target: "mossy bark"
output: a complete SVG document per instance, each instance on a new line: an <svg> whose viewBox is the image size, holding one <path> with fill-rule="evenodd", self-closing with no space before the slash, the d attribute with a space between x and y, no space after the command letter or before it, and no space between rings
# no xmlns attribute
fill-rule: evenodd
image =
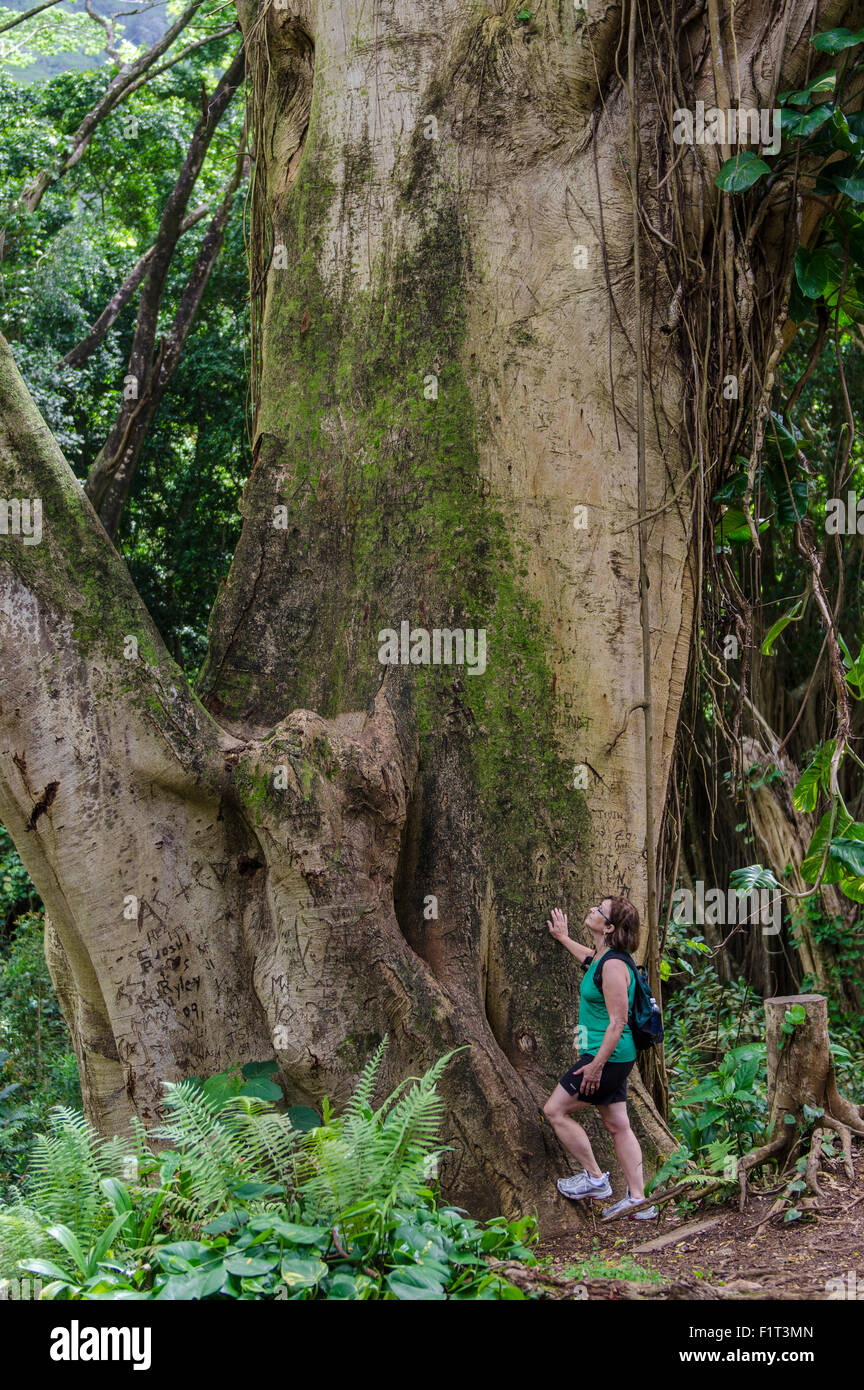
<svg viewBox="0 0 864 1390"><path fill-rule="evenodd" d="M267 729L292 707L305 706L329 718L368 705L383 681L379 633L388 628L484 630L487 669L402 665L390 674L417 730L419 763L392 890L402 936L456 1009L465 1038L483 1039L508 1068L508 1085L485 1097L473 1082L470 1058L454 1065L447 1099L474 1158L461 1160L460 1184L476 1171L475 1202L485 1188L542 1191L555 1169L537 1122L539 1105L571 1058L579 1000L576 973L545 930L551 905L565 903L580 921L593 895L624 891L645 907L644 778L664 786L687 657L691 604L685 517L674 511L653 537L649 565L664 619L655 639L662 721L655 769L645 770L640 718L627 717L641 697L636 531L615 528L633 517L636 494L634 439L616 444L605 355L597 356L609 313L596 238L589 277L574 265L572 209L595 179L585 120L574 94L575 60L551 68L533 53L514 10L493 18L459 5L429 33L371 20L358 6L338 22L327 6L246 25L281 76L254 93L266 141L260 170L272 230L254 430L256 463L242 502L245 522L234 565L214 611L199 692L214 716L235 733ZM650 1162L672 1142L643 1092L633 1103ZM618 398L632 407L633 373L623 339L615 345ZM612 140L602 155L611 207L624 207ZM563 160L558 143L569 120L582 151ZM665 440L650 459L656 484L666 468ZM587 532L573 530L577 503L590 512ZM617 32L618 16L606 14L595 39ZM416 1064L430 1059L437 1039L431 1030ZM528 86L533 107L507 88ZM307 95L306 114L285 93Z"/></svg>

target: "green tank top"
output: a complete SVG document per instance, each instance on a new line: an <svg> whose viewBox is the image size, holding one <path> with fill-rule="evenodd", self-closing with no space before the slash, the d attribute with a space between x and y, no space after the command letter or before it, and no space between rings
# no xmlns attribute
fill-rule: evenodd
<svg viewBox="0 0 864 1390"><path fill-rule="evenodd" d="M585 973L581 983L579 1017L579 1026L585 1039L584 1051L596 1056L599 1050L609 1024L609 1015L602 989L597 987L594 980L596 968L602 958L596 958ZM635 978L632 970L628 967L629 980L628 991L628 1021L609 1060L613 1062L626 1062L635 1060L637 1053L629 1021L635 989Z"/></svg>

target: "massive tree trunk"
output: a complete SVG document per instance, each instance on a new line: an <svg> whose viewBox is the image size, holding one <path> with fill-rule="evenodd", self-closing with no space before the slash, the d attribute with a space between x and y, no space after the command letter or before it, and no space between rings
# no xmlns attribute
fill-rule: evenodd
<svg viewBox="0 0 864 1390"><path fill-rule="evenodd" d="M106 1130L155 1113L164 1079L276 1054L293 1100L342 1099L379 1037L388 1032L390 1081L463 1044L444 1081L453 1151L442 1170L447 1189L479 1212L537 1206L552 1220L551 1180L567 1167L538 1107L571 1058L579 989L572 963L544 928L551 905L568 907L574 932L598 895L625 892L644 911L657 848L646 842L646 781L659 808L665 794L693 633L695 571L686 390L692 344L656 329L674 320L675 284L654 260L640 321L634 283L627 91L622 82L628 18L615 3L539 4L526 23L518 4L309 2L242 10L256 160L252 282L264 305L254 355L254 466L243 497L243 536L211 618L209 654L194 692L170 660L111 546L4 354L3 494L44 499L43 544L4 537L0 810L50 912L49 958L80 1058L86 1108ZM736 35L743 99L763 104L805 72L812 7L751 6ZM654 6L637 23L632 97L641 139L640 214L669 240L678 224L662 182L678 150L663 145L651 57ZM380 632L413 628L485 631L486 666L380 664ZM647 767L639 583L636 353L641 332L650 389L645 455L653 758ZM693 162L688 251L711 263L718 192ZM707 6L685 29L691 104L714 99ZM643 1085L634 1079L634 1115L650 1161L673 1144ZM840 23L855 7L822 3L819 16Z"/></svg>

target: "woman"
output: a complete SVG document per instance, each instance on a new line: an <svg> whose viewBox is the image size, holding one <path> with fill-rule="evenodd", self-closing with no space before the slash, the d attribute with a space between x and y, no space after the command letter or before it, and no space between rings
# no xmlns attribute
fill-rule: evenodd
<svg viewBox="0 0 864 1390"><path fill-rule="evenodd" d="M637 1055L628 1019L635 989L635 976L629 965L620 959L604 960L600 989L595 982L597 968L610 951L632 953L638 943L639 919L636 908L624 898L608 897L590 911L584 922L594 941L593 950L569 938L567 915L554 908L548 930L580 963L585 973L581 986L578 1036L581 1056L559 1081L543 1110L565 1148L583 1164L583 1172L557 1182L558 1191L571 1199L604 1198L613 1195L608 1173L600 1172L587 1133L573 1115L591 1105L596 1106L607 1131L612 1135L616 1154L627 1181L627 1196L604 1212L604 1216L624 1215L645 1198L641 1148L630 1127L626 1104L627 1078ZM640 1220L657 1217L656 1206L631 1213Z"/></svg>

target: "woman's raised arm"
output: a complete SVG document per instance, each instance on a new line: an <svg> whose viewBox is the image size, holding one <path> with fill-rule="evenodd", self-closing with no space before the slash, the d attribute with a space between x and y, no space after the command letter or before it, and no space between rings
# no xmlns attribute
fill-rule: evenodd
<svg viewBox="0 0 864 1390"><path fill-rule="evenodd" d="M547 923L550 934L581 962L592 957L594 953L593 948L585 946L569 937L567 916L561 909L552 909L551 918Z"/></svg>

